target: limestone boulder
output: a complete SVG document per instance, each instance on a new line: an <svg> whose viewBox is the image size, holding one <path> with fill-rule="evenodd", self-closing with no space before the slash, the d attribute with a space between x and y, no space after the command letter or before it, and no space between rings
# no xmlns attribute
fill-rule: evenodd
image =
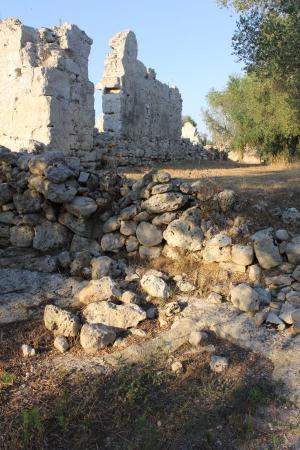
<svg viewBox="0 0 300 450"><path fill-rule="evenodd" d="M158 183L169 183L170 179L171 181L171 175L169 173L162 171L158 171L160 172L154 173L152 179L153 177L153 182Z"/></svg>
<svg viewBox="0 0 300 450"><path fill-rule="evenodd" d="M44 170L44 174L48 180L54 183L61 183L65 182L68 178L74 177L74 173L67 165L62 162L61 162L48 167Z"/></svg>
<svg viewBox="0 0 300 450"><path fill-rule="evenodd" d="M54 333L55 335L69 337L75 337L78 333L81 327L80 322L78 317L70 312L58 307L54 305L46 305L44 312L44 323L46 328Z"/></svg>
<svg viewBox="0 0 300 450"><path fill-rule="evenodd" d="M127 329L132 327L136 327L140 322L146 319L146 312L137 305L133 304L127 304L117 305L113 303L108 301L109 302L92 303L87 306L83 312L84 317L87 322L91 324L102 324L122 329Z"/></svg>
<svg viewBox="0 0 300 450"><path fill-rule="evenodd" d="M56 348L59 352L64 353L70 348L70 346L68 340L65 336L57 336L54 341L53 346L54 344L54 348Z"/></svg>
<svg viewBox="0 0 300 450"><path fill-rule="evenodd" d="M259 297L256 291L248 285L246 283L242 283L232 288L230 292L231 300L234 306L240 310L245 312L252 311L257 311L259 308Z"/></svg>
<svg viewBox="0 0 300 450"><path fill-rule="evenodd" d="M165 193L174 190L174 185L171 183L166 183L164 184L158 184L152 187L151 194L153 195Z"/></svg>
<svg viewBox="0 0 300 450"><path fill-rule="evenodd" d="M64 183L59 184L57 183L52 183L47 180L43 183L42 192L47 199L55 203L67 203L71 202L74 198L77 192L77 188L76 184L72 181L67 181Z"/></svg>
<svg viewBox="0 0 300 450"><path fill-rule="evenodd" d="M7 203L11 202L11 201L13 198L13 190L9 185L8 183L0 183L0 206L1 206Z"/></svg>
<svg viewBox="0 0 300 450"><path fill-rule="evenodd" d="M225 262L229 262L231 259L231 248L229 247L223 247L221 248L217 246L208 246L206 245L203 251L202 256L204 261L209 262L219 262L217 263Z"/></svg>
<svg viewBox="0 0 300 450"><path fill-rule="evenodd" d="M292 208L288 208L283 212L282 217L283 222L287 224L293 224L300 223L300 211L297 209L293 207Z"/></svg>
<svg viewBox="0 0 300 450"><path fill-rule="evenodd" d="M132 205L123 209L120 213L119 218L124 221L124 220L128 220L132 219L136 216L138 212L138 208L137 205Z"/></svg>
<svg viewBox="0 0 300 450"><path fill-rule="evenodd" d="M66 227L58 223L45 220L42 224L35 227L35 235L33 239L33 248L43 251L43 252L63 247L68 247L70 240L70 234Z"/></svg>
<svg viewBox="0 0 300 450"><path fill-rule="evenodd" d="M42 203L42 199L41 195L37 192L27 189L29 190L26 190L22 193L18 193L13 196L13 201L17 211L20 214L25 214L39 212L41 209ZM1 197L1 192L0 194L0 199Z"/></svg>
<svg viewBox="0 0 300 450"><path fill-rule="evenodd" d="M83 282L78 288L75 296L78 301L83 304L89 304L95 302L101 302L105 300L111 299L113 297L121 297L121 292L118 287L114 280L112 280L110 276L105 276L100 279L92 280L87 283Z"/></svg>
<svg viewBox="0 0 300 450"><path fill-rule="evenodd" d="M289 262L293 264L299 264L300 262L300 236L298 236L294 238L287 244L286 249L286 254Z"/></svg>
<svg viewBox="0 0 300 450"><path fill-rule="evenodd" d="M187 201L187 196L183 194L179 193L171 192L166 193L153 195L149 199L144 201L141 205L143 209L150 213L159 214L166 212L176 211L185 205Z"/></svg>
<svg viewBox="0 0 300 450"><path fill-rule="evenodd" d="M231 254L231 258L234 263L241 265L247 266L252 264L253 262L254 257L254 253L252 245L233 245L232 247Z"/></svg>
<svg viewBox="0 0 300 450"><path fill-rule="evenodd" d="M216 184L211 181L207 179L200 179L191 184L192 191L197 197L200 201L207 201L209 200L215 195L216 191Z"/></svg>
<svg viewBox="0 0 300 450"><path fill-rule="evenodd" d="M282 257L280 254L279 249L274 239L273 230L271 229L265 229L267 230L262 230L256 233L251 237L254 243L254 248L255 254L260 265L264 269L270 269L279 266L282 262Z"/></svg>
<svg viewBox="0 0 300 450"><path fill-rule="evenodd" d="M111 217L103 224L103 232L106 233L110 233L119 230L121 223L121 221L115 216Z"/></svg>
<svg viewBox="0 0 300 450"><path fill-rule="evenodd" d="M95 280L100 279L103 277L107 276L112 266L113 260L107 256L99 256L101 257L93 258L91 261L92 279Z"/></svg>
<svg viewBox="0 0 300 450"><path fill-rule="evenodd" d="M130 236L135 235L136 229L137 227L137 223L133 221L121 221L120 233L125 236Z"/></svg>
<svg viewBox="0 0 300 450"><path fill-rule="evenodd" d="M89 218L97 209L97 204L92 198L83 196L77 196L70 202L65 205L68 212L79 218Z"/></svg>
<svg viewBox="0 0 300 450"><path fill-rule="evenodd" d="M101 247L97 240L95 239L88 238L75 234L74 235L71 242L70 251L74 253L83 252L88 252L93 256L97 257L97 256L101 255Z"/></svg>
<svg viewBox="0 0 300 450"><path fill-rule="evenodd" d="M131 236L126 239L126 245L125 243L126 249L126 250L128 253L133 252L137 250L139 246L139 243L136 237L135 236Z"/></svg>
<svg viewBox="0 0 300 450"><path fill-rule="evenodd" d="M299 333L300 331L300 309L297 309L291 313L291 316L295 330Z"/></svg>
<svg viewBox="0 0 300 450"><path fill-rule="evenodd" d="M67 212L65 212L58 215L58 222L63 225L69 229L74 233L86 238L91 238L92 236L92 222L87 219L82 218L78 218Z"/></svg>
<svg viewBox="0 0 300 450"><path fill-rule="evenodd" d="M104 234L101 240L101 247L104 252L113 252L123 247L125 243L125 237L116 231L115 233L110 233Z"/></svg>
<svg viewBox="0 0 300 450"><path fill-rule="evenodd" d="M233 207L235 203L236 199L236 193L232 190L227 189L225 190L220 192L217 197L218 199L219 206L222 212L225 213L231 210Z"/></svg>
<svg viewBox="0 0 300 450"><path fill-rule="evenodd" d="M223 233L219 233L212 238L207 241L205 245L207 247L215 247L222 248L227 247L231 245L232 241L230 237Z"/></svg>
<svg viewBox="0 0 300 450"><path fill-rule="evenodd" d="M32 227L28 225L21 225L19 226L15 226L10 228L10 242L12 246L25 248L27 247L31 247L33 242L34 235L34 231Z"/></svg>
<svg viewBox="0 0 300 450"><path fill-rule="evenodd" d="M84 350L88 353L94 353L110 345L115 341L116 337L116 333L114 329L105 325L101 324L84 324L81 330L80 337L80 343Z"/></svg>
<svg viewBox="0 0 300 450"><path fill-rule="evenodd" d="M141 280L141 286L146 293L152 297L156 298L167 299L169 298L170 294L170 289L165 281L160 277L156 275L153 272L149 271L144 274L144 275Z"/></svg>
<svg viewBox="0 0 300 450"><path fill-rule="evenodd" d="M161 255L162 249L162 247L160 246L151 247L139 246L139 255L141 259L149 260L157 258Z"/></svg>
<svg viewBox="0 0 300 450"><path fill-rule="evenodd" d="M136 232L136 236L141 245L148 247L152 247L157 245L161 243L163 237L162 234L161 230L154 225L148 222L140 222L137 227Z"/></svg>
<svg viewBox="0 0 300 450"><path fill-rule="evenodd" d="M300 282L300 265L298 265L295 269L292 274L292 277L299 282Z"/></svg>
<svg viewBox="0 0 300 450"><path fill-rule="evenodd" d="M45 152L41 154L35 155L31 155L30 159L28 161L28 167L31 173L35 175L43 175L46 169L52 165L56 163L60 163L63 162L64 158L64 153L62 152L56 151L53 151L49 152Z"/></svg>
<svg viewBox="0 0 300 450"><path fill-rule="evenodd" d="M176 219L176 212L167 212L160 215L155 216L152 221L152 224L158 226L165 225L167 225L171 222Z"/></svg>
<svg viewBox="0 0 300 450"><path fill-rule="evenodd" d="M190 217L182 215L180 219L175 220L170 223L164 232L163 236L169 246L173 247L177 247L183 250L187 250L193 252L197 251L201 249L203 244L204 235L202 230L198 223Z"/></svg>

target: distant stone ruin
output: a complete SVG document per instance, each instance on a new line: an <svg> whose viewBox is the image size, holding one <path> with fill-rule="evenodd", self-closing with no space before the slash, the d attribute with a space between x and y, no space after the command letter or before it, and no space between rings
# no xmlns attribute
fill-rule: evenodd
<svg viewBox="0 0 300 450"><path fill-rule="evenodd" d="M144 64L137 59L138 51L136 36L132 31L127 30L117 34L110 40L109 44L112 50L107 56L102 81L95 87L102 91L103 118L100 122L100 134L96 137L95 142L104 159L109 161L116 159L122 164L140 164L144 162L199 158L203 147L191 145L191 141L182 141L181 133L182 99L177 87L171 87L157 80L155 70L147 69Z"/></svg>
<svg viewBox="0 0 300 450"><path fill-rule="evenodd" d="M188 121L184 123L184 124L182 127L182 138L184 139L188 139L192 142L191 143L196 145L198 144L201 144L201 140L197 127L190 122Z"/></svg>
<svg viewBox="0 0 300 450"><path fill-rule="evenodd" d="M17 19L10 18L0 22L0 144L17 151L22 150L32 151L39 150L46 146L48 150L61 150L67 154L76 154L82 152L89 152L93 146L93 131L95 118L94 107L94 87L88 78L88 58L92 41L88 36L75 25L66 24L52 29L44 28L35 29L24 25Z"/></svg>
<svg viewBox="0 0 300 450"><path fill-rule="evenodd" d="M116 136L135 140L139 140L146 136L148 139L179 140L181 136L181 123L182 101L180 93L176 87L171 87L156 80L156 75L154 69L148 69L137 58L138 50L136 36L132 31L128 30L116 34L109 42L112 52L106 57L104 73L102 80L97 86L103 93L102 101L103 107L103 130Z"/></svg>
<svg viewBox="0 0 300 450"><path fill-rule="evenodd" d="M45 151L59 150L70 156L78 156L86 168L97 169L105 165L123 166L175 160L210 158L200 143L193 143L188 139L181 139L181 122L182 100L178 89L157 81L154 69L147 69L137 58L137 41L134 33L128 30L119 33L110 40L112 50L106 59L103 80L96 86L103 92L103 118L95 124L94 97L94 85L88 79L88 58L92 41L88 36L75 25L67 24L52 28L40 28L36 29L23 25L17 18L9 18L0 22L0 144L12 150L39 153Z"/></svg>

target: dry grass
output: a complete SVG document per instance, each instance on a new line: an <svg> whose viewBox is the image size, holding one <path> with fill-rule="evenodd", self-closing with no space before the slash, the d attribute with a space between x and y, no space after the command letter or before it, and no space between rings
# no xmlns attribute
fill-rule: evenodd
<svg viewBox="0 0 300 450"><path fill-rule="evenodd" d="M209 370L210 352L192 352L188 344L178 349L174 357L183 362L185 372L177 377L169 370L164 361L150 361L141 366L125 367L119 371L101 375L88 372L58 369L51 366L51 350L49 346L49 336L38 337L44 332L37 323L19 324L13 344L15 348L5 353L6 381L0 388L0 448L4 450L39 449L69 449L154 450L180 450L203 449L246 450L259 449L286 450L290 442L295 438L299 424L299 417L292 404L287 404L278 396L281 386L271 381L272 366L269 361L255 354L218 339L210 332L207 344L215 346L215 354L227 356L230 361L229 369L223 374L215 375ZM15 350L24 340L40 342L39 354L33 359L21 360ZM7 326L2 335L3 348L9 348L12 332ZM287 407L289 412L284 421L280 418Z"/></svg>
<svg viewBox="0 0 300 450"><path fill-rule="evenodd" d="M280 161L269 166L259 165L249 165L226 161L219 162L215 161L204 161L200 162L191 162L155 165L154 168L167 171L174 177L180 177L191 182L201 178L210 178L223 188L232 188L241 191L261 190L267 192L299 186L300 180L300 163L283 163ZM148 171L148 168L136 169L126 171L125 174L136 179Z"/></svg>

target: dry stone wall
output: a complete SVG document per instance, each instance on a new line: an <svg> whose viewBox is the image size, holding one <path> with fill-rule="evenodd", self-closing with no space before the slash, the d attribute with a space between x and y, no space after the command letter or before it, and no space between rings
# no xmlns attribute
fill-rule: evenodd
<svg viewBox="0 0 300 450"><path fill-rule="evenodd" d="M45 147L49 150L60 150L67 154L87 153L93 148L94 110L94 87L88 78L88 58L92 41L88 36L75 25L66 24L52 29L44 28L35 29L24 25L17 19L10 18L0 22L0 144L17 151L24 149L31 151L41 150Z"/></svg>

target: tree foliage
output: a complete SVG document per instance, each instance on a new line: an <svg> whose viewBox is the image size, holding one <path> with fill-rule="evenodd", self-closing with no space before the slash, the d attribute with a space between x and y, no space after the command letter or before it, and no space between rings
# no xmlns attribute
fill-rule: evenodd
<svg viewBox="0 0 300 450"><path fill-rule="evenodd" d="M241 78L231 77L225 90L221 92L211 91L208 96L209 109L205 114L207 124L216 138L221 139L226 139L236 148L244 149L248 146L256 146L262 152L269 152L275 154L288 148L291 155L295 153L299 139L300 101L300 0L216 0L219 5L227 7L233 7L239 14L239 18L233 38L233 48L240 61L244 62L247 76Z"/></svg>
<svg viewBox="0 0 300 450"><path fill-rule="evenodd" d="M190 123L195 127L197 127L197 124L196 123L190 115L186 115L182 117L182 126L186 125L184 124L186 123Z"/></svg>
<svg viewBox="0 0 300 450"><path fill-rule="evenodd" d="M243 153L248 148L256 148L261 156L265 158L269 154L275 155L283 151L288 151L291 156L295 154L298 141L296 137L300 134L299 123L297 119L297 110L292 108L289 101L289 94L279 89L274 81L270 79L261 80L254 73L243 77L231 76L226 87L223 91L211 90L207 97L209 107L204 113L204 119L213 136L215 142L222 147L229 147Z"/></svg>

